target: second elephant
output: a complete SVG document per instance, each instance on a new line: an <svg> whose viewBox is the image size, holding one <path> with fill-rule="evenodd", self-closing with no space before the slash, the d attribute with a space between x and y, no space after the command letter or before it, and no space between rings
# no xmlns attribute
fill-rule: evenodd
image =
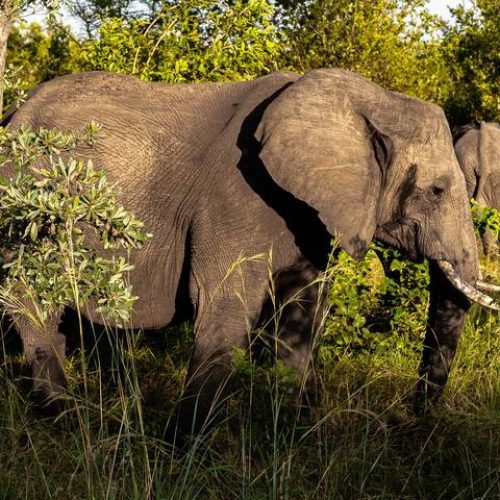
<svg viewBox="0 0 500 500"><path fill-rule="evenodd" d="M480 207L489 207L500 210L500 125L496 123L480 122L476 121L461 128L455 138L455 149L458 160L466 179L468 195L476 200ZM498 250L498 241L491 233L487 232L482 236L483 251L488 254Z"/></svg>

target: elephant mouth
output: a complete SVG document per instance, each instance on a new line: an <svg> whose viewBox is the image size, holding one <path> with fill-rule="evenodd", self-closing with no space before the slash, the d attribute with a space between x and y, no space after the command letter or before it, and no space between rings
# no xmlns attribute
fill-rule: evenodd
<svg viewBox="0 0 500 500"><path fill-rule="evenodd" d="M429 257L425 252L421 250L421 246L419 243L419 228L416 222L407 219L394 222L390 222L378 227L375 234L375 239L401 251L412 261L418 263Z"/></svg>
<svg viewBox="0 0 500 500"><path fill-rule="evenodd" d="M382 242L404 251L411 260L419 262L426 258L433 260L443 273L451 284L469 300L474 303L478 303L484 307L498 311L500 311L500 304L484 292L495 293L500 293L500 286L491 284L478 280L473 285L463 278L451 263L437 255L445 255L441 248L436 253L436 257L431 257L421 250L418 225L405 220L405 224L390 223L378 228L375 235L376 239Z"/></svg>

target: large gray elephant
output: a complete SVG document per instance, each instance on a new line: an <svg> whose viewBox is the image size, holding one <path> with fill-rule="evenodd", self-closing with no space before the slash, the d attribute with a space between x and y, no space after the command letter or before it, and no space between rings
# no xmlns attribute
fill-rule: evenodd
<svg viewBox="0 0 500 500"><path fill-rule="evenodd" d="M300 75L283 71L247 82L211 84L170 85L146 83L132 77L103 73L89 73L62 77L37 87L25 104L6 120L12 128L20 125L75 130L94 120L104 127L93 150L83 148L78 153L93 160L121 190L121 202L143 220L154 237L133 258L136 269L131 278L137 300L132 319L133 327L152 328L166 326L175 318L194 318L196 338L178 421L186 429L198 429L225 388L231 372L231 353L236 347L246 349L251 341L251 333L271 309L269 290L274 289L276 308L281 304L278 332L283 360L306 378L325 302L320 277L327 264L332 238L356 259L362 259L374 238L404 250L412 258L431 260L431 300L417 395L418 406L439 396L444 388L470 302L458 288L487 302L473 287L478 275L478 259L464 178L458 166L445 116L439 107L385 90L355 73L327 68ZM41 331L14 315L34 377L35 389L49 397L66 385L63 368L65 338L58 332L58 317Z"/></svg>
<svg viewBox="0 0 500 500"><path fill-rule="evenodd" d="M495 208L500 211L500 125L495 123L480 122L476 121L461 128L455 137L455 152L466 179L468 195L476 199L479 206ZM491 233L487 232L481 237L485 254L492 253L496 248L498 252L498 242Z"/></svg>

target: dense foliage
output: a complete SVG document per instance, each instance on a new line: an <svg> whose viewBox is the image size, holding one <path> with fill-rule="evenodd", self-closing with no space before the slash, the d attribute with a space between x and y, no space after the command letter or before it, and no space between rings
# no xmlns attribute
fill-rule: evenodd
<svg viewBox="0 0 500 500"><path fill-rule="evenodd" d="M102 249L117 248L131 249L141 246L148 236L142 229L142 224L129 212L117 204L115 190L109 185L103 172L94 169L91 161L78 161L68 156L79 141L94 141L98 126L90 124L88 129L80 133L68 134L42 129L35 133L25 126L14 132L8 128L0 129L0 201L0 223L2 274L0 301L25 314L34 311L31 319L42 323L51 312L76 303L79 308L92 302L97 311L120 322L127 322L135 298L126 279L132 268L126 257L96 257L96 242Z"/></svg>
<svg viewBox="0 0 500 500"><path fill-rule="evenodd" d="M312 2L297 2L292 12L288 34L289 49L287 53L288 65L301 70L323 67L341 67L355 71L370 78L383 86L437 102L441 102L446 97L447 87L442 83L447 79L445 63L440 53L439 29L442 25L438 18L427 13L424 8L426 0L377 0L369 2L342 0L316 0Z"/></svg>
<svg viewBox="0 0 500 500"><path fill-rule="evenodd" d="M241 0L216 2L208 0L180 0L167 3L157 12L155 19L141 18L136 19L108 18L101 23L98 38L85 41L81 47L81 65L82 69L103 70L136 75L145 80L175 82L232 80L246 79L276 70L280 52L278 30L272 22L273 7L264 0Z"/></svg>
<svg viewBox="0 0 500 500"><path fill-rule="evenodd" d="M386 276L375 251L371 250L363 262L356 262L343 251L330 270L331 275L329 292L330 314L325 322L324 339L320 348L320 357L324 364L330 362L347 351L363 349L374 350L401 349L406 352L419 350L425 329L425 323L428 295L427 289L429 281L426 263L417 264L408 262L395 250L378 244L373 246L390 266L391 277Z"/></svg>
<svg viewBox="0 0 500 500"><path fill-rule="evenodd" d="M500 9L497 0L472 0L469 6L453 9L451 21L447 23L426 11L427 0L377 0L372 2L337 0L286 1L254 0L227 0L220 2L205 0L80 0L71 3L61 0L59 4L72 12L74 24L71 30L55 9L45 30L34 24L16 23L10 36L7 64L7 79L10 85L6 99L7 105L37 83L65 73L86 70L105 70L136 75L145 80L175 82L249 79L279 69L302 71L317 67L336 66L354 70L389 88L432 101L444 106L453 125L460 125L474 118L492 120L499 119Z"/></svg>
<svg viewBox="0 0 500 500"><path fill-rule="evenodd" d="M453 11L456 23L447 27L443 43L443 54L450 73L450 92L445 105L454 122L459 124L474 119L489 121L500 121L500 3L496 0L475 0L471 9L466 9L462 6Z"/></svg>
<svg viewBox="0 0 500 500"><path fill-rule="evenodd" d="M4 77L6 82L5 97L6 106L15 101L21 101L25 99L28 91L41 82L49 80L56 76L77 71L79 67L76 57L80 50L78 42L71 33L68 27L56 22L50 24L44 29L36 23L28 24L19 21L12 29L9 39L9 48L6 71Z"/></svg>

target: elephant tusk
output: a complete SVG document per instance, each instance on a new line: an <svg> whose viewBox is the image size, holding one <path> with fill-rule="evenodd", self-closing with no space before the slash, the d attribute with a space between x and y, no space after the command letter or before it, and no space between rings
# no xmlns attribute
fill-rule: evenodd
<svg viewBox="0 0 500 500"><path fill-rule="evenodd" d="M476 281L476 288L485 292L489 292L496 293L500 292L500 286L498 285L491 284L480 281Z"/></svg>
<svg viewBox="0 0 500 500"><path fill-rule="evenodd" d="M438 260L436 263L454 287L465 295L470 300L490 309L500 311L500 307L495 300L464 281L455 270L453 266L448 261L442 260Z"/></svg>

